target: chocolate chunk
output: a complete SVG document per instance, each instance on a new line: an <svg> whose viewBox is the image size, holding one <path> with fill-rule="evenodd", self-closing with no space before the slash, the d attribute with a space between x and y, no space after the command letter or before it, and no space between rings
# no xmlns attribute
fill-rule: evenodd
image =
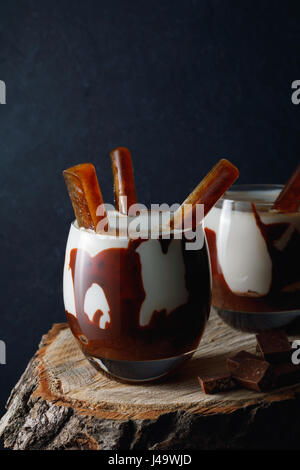
<svg viewBox="0 0 300 470"><path fill-rule="evenodd" d="M273 364L277 364L281 362L288 361L291 359L292 350L287 336L285 332L281 330L266 330L256 335L258 350L264 359L269 362Z"/></svg>
<svg viewBox="0 0 300 470"><path fill-rule="evenodd" d="M280 387L294 385L300 382L300 365L295 365L291 363L284 363L273 366L273 385L276 387Z"/></svg>
<svg viewBox="0 0 300 470"><path fill-rule="evenodd" d="M262 353L260 348L258 344L256 344L256 351L260 358L261 356L262 358ZM291 350L290 352L292 353L292 349L293 341L289 341L290 348Z"/></svg>
<svg viewBox="0 0 300 470"><path fill-rule="evenodd" d="M245 351L243 351L232 358L227 360L227 367L236 381L245 388L257 391L264 391L269 389L272 384L272 370L270 364Z"/></svg>
<svg viewBox="0 0 300 470"><path fill-rule="evenodd" d="M197 377L204 393L207 394L213 394L230 390L237 388L237 384L229 373L228 374L209 376Z"/></svg>
<svg viewBox="0 0 300 470"><path fill-rule="evenodd" d="M236 368L246 359L252 359L261 360L260 358L255 355L244 350L241 351L236 354L236 355L229 358L227 358L227 369L231 372Z"/></svg>

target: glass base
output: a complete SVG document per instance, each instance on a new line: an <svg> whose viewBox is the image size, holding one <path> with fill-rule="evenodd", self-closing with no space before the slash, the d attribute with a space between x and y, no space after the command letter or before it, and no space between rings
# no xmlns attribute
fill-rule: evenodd
<svg viewBox="0 0 300 470"><path fill-rule="evenodd" d="M128 382L139 383L156 380L168 374L191 357L195 351L167 359L148 361L135 361L113 360L88 356L87 355L89 361L97 370L104 371L113 377L119 380Z"/></svg>
<svg viewBox="0 0 300 470"><path fill-rule="evenodd" d="M214 307L220 317L226 324L238 330L248 332L258 332L262 330L268 329L281 328L285 327L296 320L300 318L300 311L265 312L261 313L250 313L233 311L217 308L219 307Z"/></svg>

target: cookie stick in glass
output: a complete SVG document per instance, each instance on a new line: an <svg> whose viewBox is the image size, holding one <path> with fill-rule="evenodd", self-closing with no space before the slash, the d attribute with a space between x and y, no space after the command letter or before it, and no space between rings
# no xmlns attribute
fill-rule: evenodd
<svg viewBox="0 0 300 470"><path fill-rule="evenodd" d="M201 221L197 221L195 216L197 204L204 204L204 215L205 217L218 200L234 182L239 177L239 170L230 162L226 159L221 159L211 170L192 192L175 212L171 217L169 224L170 224L171 228L178 229L185 227L191 222L193 226L189 228L194 229L196 222L198 223Z"/></svg>
<svg viewBox="0 0 300 470"><path fill-rule="evenodd" d="M103 200L96 173L94 166L90 163L84 163L69 168L63 171L63 174L68 191L79 227L83 227L89 229L96 230L98 224L106 215L103 205L103 216L96 215L97 209L99 206L103 204Z"/></svg>
<svg viewBox="0 0 300 470"><path fill-rule="evenodd" d="M300 165L299 163L296 169L278 196L274 203L273 208L278 211L287 212L296 212L300 205Z"/></svg>
<svg viewBox="0 0 300 470"><path fill-rule="evenodd" d="M128 214L128 210L132 205L137 203L136 191L135 186L131 152L126 147L118 147L111 152L110 154L112 166L114 182L114 191L116 207L117 211L123 214Z"/></svg>

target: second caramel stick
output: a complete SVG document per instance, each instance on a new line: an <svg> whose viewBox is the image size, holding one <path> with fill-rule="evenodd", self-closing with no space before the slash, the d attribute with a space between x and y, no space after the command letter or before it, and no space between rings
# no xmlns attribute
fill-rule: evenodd
<svg viewBox="0 0 300 470"><path fill-rule="evenodd" d="M184 227L184 220L192 220L193 224L192 228L194 229L195 219L193 216L196 210L197 204L204 204L204 216L206 215L218 200L239 176L239 171L233 164L226 159L221 159L212 169L174 213L170 221L171 228L180 228Z"/></svg>
<svg viewBox="0 0 300 470"><path fill-rule="evenodd" d="M133 168L131 154L127 148L123 147L119 147L110 152L114 181L114 190L116 209L123 214L127 214L130 206L137 203L136 191L135 186Z"/></svg>
<svg viewBox="0 0 300 470"><path fill-rule="evenodd" d="M297 211L300 205L300 163L280 193L273 205L273 209L284 212L293 212Z"/></svg>

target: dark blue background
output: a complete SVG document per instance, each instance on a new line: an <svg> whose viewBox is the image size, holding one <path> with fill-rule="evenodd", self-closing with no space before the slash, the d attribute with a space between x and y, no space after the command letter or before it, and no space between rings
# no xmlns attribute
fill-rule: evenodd
<svg viewBox="0 0 300 470"><path fill-rule="evenodd" d="M73 214L61 173L63 168L88 160L95 164L105 201L112 202L112 181L108 151L119 145L128 146L133 152L139 202L180 202L220 157L227 157L240 167L240 182L284 183L299 159L300 145L299 121L300 107L291 103L291 82L300 78L300 10L298 1L166 0L85 0L53 1L2 0L0 4L0 78L7 84L7 104L0 106L0 168L1 226L0 232L1 286L0 338L7 342L7 365L0 366L0 415L9 392L37 347L40 338L54 322L65 321L62 297L62 272L65 242Z"/></svg>

